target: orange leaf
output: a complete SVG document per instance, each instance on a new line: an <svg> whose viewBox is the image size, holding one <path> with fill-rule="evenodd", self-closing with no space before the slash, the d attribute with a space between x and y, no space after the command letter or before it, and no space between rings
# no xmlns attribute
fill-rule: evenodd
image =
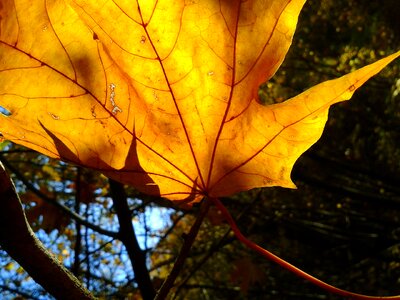
<svg viewBox="0 0 400 300"><path fill-rule="evenodd" d="M99 170L113 178L133 185L144 192L177 200L198 200L205 196L220 197L256 187L273 186L294 187L289 175L296 159L320 137L326 120L329 105L348 99L358 87L398 56L400 52L334 81L325 82L288 101L272 106L262 106L257 99L258 86L274 74L287 53L304 0L192 1L139 1L134 4L130 1L64 0L32 1L22 0L3 0L0 9L0 105L10 112L10 116L1 115L0 130L5 139L29 147L47 155Z"/></svg>

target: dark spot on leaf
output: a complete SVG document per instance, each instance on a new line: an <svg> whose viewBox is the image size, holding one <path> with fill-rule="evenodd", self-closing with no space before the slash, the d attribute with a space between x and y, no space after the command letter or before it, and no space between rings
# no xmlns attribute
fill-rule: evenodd
<svg viewBox="0 0 400 300"><path fill-rule="evenodd" d="M349 91L352 92L357 88L353 85L352 84L349 88Z"/></svg>
<svg viewBox="0 0 400 300"><path fill-rule="evenodd" d="M94 31L93 36L94 41L95 40L99 40L98 36Z"/></svg>

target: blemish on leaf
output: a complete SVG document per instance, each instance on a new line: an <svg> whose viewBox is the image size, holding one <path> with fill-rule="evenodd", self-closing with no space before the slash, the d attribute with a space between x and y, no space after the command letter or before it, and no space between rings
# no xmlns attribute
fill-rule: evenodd
<svg viewBox="0 0 400 300"><path fill-rule="evenodd" d="M99 40L98 36L94 31L93 36L93 40Z"/></svg>
<svg viewBox="0 0 400 300"><path fill-rule="evenodd" d="M48 27L49 26L45 25L42 27L42 31L44 32L47 31Z"/></svg>
<svg viewBox="0 0 400 300"><path fill-rule="evenodd" d="M96 116L95 110L95 106L92 106L91 109L91 113L94 118L96 118L97 114Z"/></svg>
<svg viewBox="0 0 400 300"><path fill-rule="evenodd" d="M146 37L145 36L141 36L140 43L143 44L146 42Z"/></svg>
<svg viewBox="0 0 400 300"><path fill-rule="evenodd" d="M263 183L265 186L269 186L273 184L273 180L269 179L265 179L264 178Z"/></svg>
<svg viewBox="0 0 400 300"><path fill-rule="evenodd" d="M209 76L215 75L214 74L214 72L212 71L210 71L206 74Z"/></svg>
<svg viewBox="0 0 400 300"><path fill-rule="evenodd" d="M60 117L50 112L48 114L55 120L59 120L60 118Z"/></svg>
<svg viewBox="0 0 400 300"><path fill-rule="evenodd" d="M112 112L114 115L118 113L118 112L122 112L122 109L117 106L115 102L115 91L116 85L113 83L111 83L110 86L110 91L111 89L110 96L110 101L113 107Z"/></svg>
<svg viewBox="0 0 400 300"><path fill-rule="evenodd" d="M158 100L158 97L155 91L153 89L153 98L156 100Z"/></svg>
<svg viewBox="0 0 400 300"><path fill-rule="evenodd" d="M355 91L356 88L355 85L351 85L348 90L351 92Z"/></svg>
<svg viewBox="0 0 400 300"><path fill-rule="evenodd" d="M115 106L112 111L112 112L114 115L118 113L118 112L122 112L122 110L117 106Z"/></svg>

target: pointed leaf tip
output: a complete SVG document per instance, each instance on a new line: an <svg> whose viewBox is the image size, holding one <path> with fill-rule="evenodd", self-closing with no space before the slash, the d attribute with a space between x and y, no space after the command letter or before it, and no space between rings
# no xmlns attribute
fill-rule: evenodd
<svg viewBox="0 0 400 300"><path fill-rule="evenodd" d="M145 1L133 7L123 1L57 0L46 6L43 1L14 0L5 1L1 9L0 57L8 57L0 61L0 106L11 113L0 115L0 132L4 138L48 155L102 171L107 176L132 185L147 193L177 200L197 201L204 196L225 196L250 188L277 185L294 188L289 176L295 160L321 136L329 106L349 98L360 85L400 54L398 53L339 79L323 83L284 103L267 107L260 105L255 97L259 84L272 76L281 64L289 48L304 0L194 1L189 5L183 0L175 1L173 6L167 1Z"/></svg>

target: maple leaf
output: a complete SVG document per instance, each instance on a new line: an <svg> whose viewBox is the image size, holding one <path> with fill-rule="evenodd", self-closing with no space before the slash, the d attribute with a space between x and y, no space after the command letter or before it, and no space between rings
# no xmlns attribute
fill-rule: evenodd
<svg viewBox="0 0 400 300"><path fill-rule="evenodd" d="M111 178L131 184L144 192L176 200L198 200L205 196L218 197L257 187L273 186L294 187L289 175L297 158L321 137L330 105L350 98L355 90L400 54L399 52L341 78L320 84L299 95L280 104L264 106L258 100L257 93L259 85L273 76L287 54L304 0L248 1L233 0L229 1L196 0L188 1L148 1L48 0L44 1L4 0L0 6L0 104L9 114L1 115L0 130L3 138L28 147L50 156L99 170Z"/></svg>

